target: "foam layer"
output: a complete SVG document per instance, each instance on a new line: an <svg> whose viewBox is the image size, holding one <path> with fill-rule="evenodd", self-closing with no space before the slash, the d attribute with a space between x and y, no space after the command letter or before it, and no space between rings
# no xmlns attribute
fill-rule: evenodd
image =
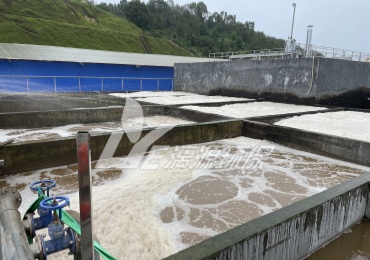
<svg viewBox="0 0 370 260"><path fill-rule="evenodd" d="M269 142L240 137L232 139L196 145L166 148L151 152L146 156L138 155L123 160L119 158L111 159L105 163L110 167L116 167L125 162L134 163L141 160L140 168L132 169L95 169L94 163L92 175L94 182L93 193L94 229L102 244L107 250L120 259L160 259L208 238L266 214L343 182L369 170L368 168L286 148ZM21 191L24 202L21 207L22 212L37 195L32 195L27 186L30 182L43 178L55 178L59 186L52 194L70 194L72 209L78 210L77 181L76 165L68 166L8 176L0 178L0 187L12 186ZM50 257L50 259L63 259L67 256L63 254Z"/></svg>
<svg viewBox="0 0 370 260"><path fill-rule="evenodd" d="M307 106L288 104L268 102L250 102L252 103L231 104L218 107L206 106L183 106L182 108L194 110L202 112L215 114L225 116L237 118L241 118L262 116L301 112L316 111L326 109L322 107Z"/></svg>
<svg viewBox="0 0 370 260"><path fill-rule="evenodd" d="M161 97L176 96L195 95L197 94L195 94L187 92L183 92L163 91L157 91L159 92L151 91L139 91L141 92L123 93L113 93L108 95L125 98L128 97L134 98L143 97Z"/></svg>
<svg viewBox="0 0 370 260"><path fill-rule="evenodd" d="M277 125L289 127L320 133L332 135L369 142L370 142L370 113L363 112L347 111L339 111L337 112L323 113L308 115L297 116L279 121L280 122L274 123Z"/></svg>
<svg viewBox="0 0 370 260"><path fill-rule="evenodd" d="M188 104L203 103L215 103L220 102L241 101L248 101L253 99L241 98L232 97L216 96L209 96L201 95L193 94L195 95L179 96L157 97L138 98L137 101L140 101L152 103L164 105Z"/></svg>
<svg viewBox="0 0 370 260"><path fill-rule="evenodd" d="M148 117L144 117L144 125L139 118L134 118L124 122L110 122L91 124L77 124L51 128L29 129L0 129L0 143L14 138L14 143L25 142L39 140L48 140L68 137L75 136L78 131L88 131L92 134L103 133L109 133L115 131L141 129L147 127L153 127L186 124L195 123L193 122L167 116L152 116Z"/></svg>

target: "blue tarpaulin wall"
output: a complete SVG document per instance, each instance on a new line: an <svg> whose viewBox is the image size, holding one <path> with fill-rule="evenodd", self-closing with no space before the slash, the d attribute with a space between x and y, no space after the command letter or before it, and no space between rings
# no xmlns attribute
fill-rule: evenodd
<svg viewBox="0 0 370 260"><path fill-rule="evenodd" d="M138 66L132 65L98 64L65 62L31 61L23 60L0 60L0 92L56 92L91 92L95 91L104 92L117 92L146 91L165 91L172 90L174 71L173 67Z"/></svg>

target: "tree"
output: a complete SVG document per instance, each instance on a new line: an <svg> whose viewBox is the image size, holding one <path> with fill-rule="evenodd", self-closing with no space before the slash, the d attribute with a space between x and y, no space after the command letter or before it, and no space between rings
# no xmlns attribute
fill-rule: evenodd
<svg viewBox="0 0 370 260"><path fill-rule="evenodd" d="M120 16L125 17L125 9L127 5L127 0L121 0L120 3L119 2L116 6L116 11L115 13Z"/></svg>
<svg viewBox="0 0 370 260"><path fill-rule="evenodd" d="M149 23L149 16L148 11L146 5L138 0L133 0L128 3L127 4L124 10L124 13L127 19L142 29L148 29Z"/></svg>
<svg viewBox="0 0 370 260"><path fill-rule="evenodd" d="M171 9L167 3L163 0L150 0L147 4L147 9L149 14L150 20L150 28L157 30L165 29L171 27Z"/></svg>
<svg viewBox="0 0 370 260"><path fill-rule="evenodd" d="M110 9L113 13L126 18L144 30L151 32L153 35L173 40L178 44L187 49L200 56L207 56L211 52L250 50L280 48L284 48L284 40L268 36L261 32L255 31L255 22L249 21L244 23L237 21L236 16L223 11L210 14L205 3L201 1L188 4L182 6L177 4L175 5L173 0L149 0L146 5L138 0L133 0L129 2L126 0L121 0L118 5L101 5L101 8L105 10Z"/></svg>

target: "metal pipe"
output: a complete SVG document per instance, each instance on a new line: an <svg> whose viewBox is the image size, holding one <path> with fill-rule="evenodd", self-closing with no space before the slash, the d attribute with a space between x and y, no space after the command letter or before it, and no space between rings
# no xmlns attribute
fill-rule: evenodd
<svg viewBox="0 0 370 260"><path fill-rule="evenodd" d="M92 214L91 191L91 160L90 141L90 137L89 132L77 132L77 140L78 168L79 196L80 204L80 213L81 235L82 260L89 260L93 259L94 253L92 230Z"/></svg>
<svg viewBox="0 0 370 260"><path fill-rule="evenodd" d="M296 5L294 2L293 5L292 5L294 9L293 15L292 26L291 30L291 34L290 38L292 39L293 33L294 24L295 14Z"/></svg>
<svg viewBox="0 0 370 260"><path fill-rule="evenodd" d="M21 216L18 210L22 200L21 196L18 192L13 189L2 189L0 195L0 230L1 235L0 239L0 259L14 260L25 259L34 259L33 253L31 252L23 226L23 222L21 220Z"/></svg>
<svg viewBox="0 0 370 260"><path fill-rule="evenodd" d="M30 93L29 84L29 79L27 75L26 82L28 95Z"/></svg>

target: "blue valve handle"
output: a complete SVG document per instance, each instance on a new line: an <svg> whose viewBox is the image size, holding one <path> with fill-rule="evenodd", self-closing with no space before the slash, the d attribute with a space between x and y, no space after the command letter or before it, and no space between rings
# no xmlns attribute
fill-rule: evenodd
<svg viewBox="0 0 370 260"><path fill-rule="evenodd" d="M40 206L41 209L50 211L55 210L59 210L59 219L63 218L62 217L62 213L61 209L65 207L70 205L70 202L68 197L64 196L57 196L53 197L48 197L41 201ZM54 199L56 200L58 204L57 205L53 205L52 203L54 200Z"/></svg>
<svg viewBox="0 0 370 260"><path fill-rule="evenodd" d="M40 188L43 191L47 190L47 196L49 196L49 189L54 188L56 185L56 181L54 180L39 180L41 181L34 182L30 184L30 189L33 191L38 191ZM40 185L44 182L47 186L42 186Z"/></svg>

